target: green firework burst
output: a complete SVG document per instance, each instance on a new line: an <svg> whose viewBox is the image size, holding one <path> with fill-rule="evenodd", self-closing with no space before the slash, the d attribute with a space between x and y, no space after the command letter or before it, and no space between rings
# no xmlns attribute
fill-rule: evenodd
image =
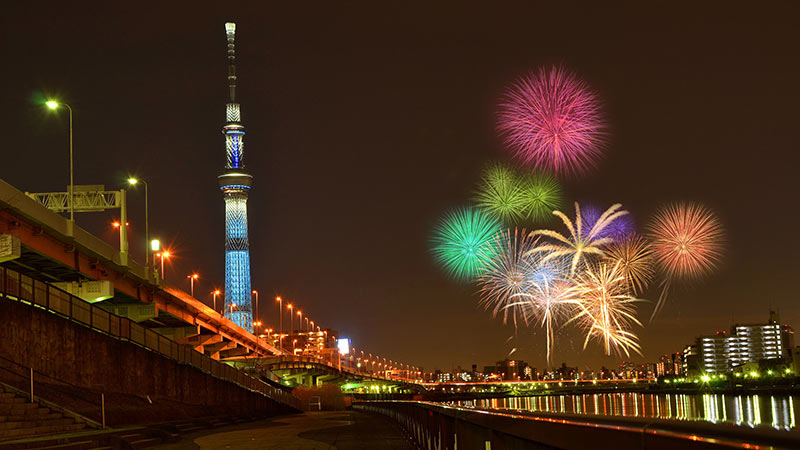
<svg viewBox="0 0 800 450"><path fill-rule="evenodd" d="M459 280L468 281L475 279L497 252L494 242L495 235L502 230L502 223L492 215L478 208L463 208L454 211L447 215L436 228L432 239L433 247L432 251L436 259L450 275Z"/></svg>
<svg viewBox="0 0 800 450"><path fill-rule="evenodd" d="M477 205L507 223L517 223L525 217L526 202L523 188L518 177L511 168L498 164L488 166L484 172L481 183L477 192L475 199Z"/></svg>
<svg viewBox="0 0 800 450"><path fill-rule="evenodd" d="M551 218L552 211L559 209L562 203L562 193L559 185L553 177L542 173L538 173L519 175L512 168L499 164L490 165L485 171L475 197L476 204L506 223L513 225L519 225L525 222L539 223Z"/></svg>
<svg viewBox="0 0 800 450"><path fill-rule="evenodd" d="M524 199L524 212L527 219L537 223L545 221L551 218L553 210L557 210L562 207L563 198L560 186L554 178L544 173L536 173L523 177L520 183L522 193L521 195Z"/></svg>

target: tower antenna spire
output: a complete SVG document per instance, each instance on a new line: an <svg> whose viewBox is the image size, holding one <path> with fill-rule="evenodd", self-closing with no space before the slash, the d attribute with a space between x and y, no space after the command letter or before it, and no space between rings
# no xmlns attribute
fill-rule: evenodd
<svg viewBox="0 0 800 450"><path fill-rule="evenodd" d="M236 82L235 49L235 36L236 24L228 21L225 25L227 40L228 75L228 80L230 100L231 104L236 102Z"/></svg>
<svg viewBox="0 0 800 450"><path fill-rule="evenodd" d="M222 130L225 137L226 161L224 173L218 176L219 187L222 192L225 205L225 273L224 316L246 330L253 332L253 321L251 305L251 289L247 207L248 198L253 178L245 169L243 161L243 151L245 130L241 118L240 106L235 97L236 79L234 42L235 36L235 23L225 23L228 51L228 80L230 99L226 106L226 122Z"/></svg>

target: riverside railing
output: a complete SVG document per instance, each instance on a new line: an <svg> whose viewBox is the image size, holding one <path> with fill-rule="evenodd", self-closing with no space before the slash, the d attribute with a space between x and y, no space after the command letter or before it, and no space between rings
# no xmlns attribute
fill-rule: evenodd
<svg viewBox="0 0 800 450"><path fill-rule="evenodd" d="M525 414L515 410L481 410L427 402L407 401L365 401L353 403L353 408L386 415L399 423L422 450L476 450L538 448L659 448L706 449L718 446L722 448L800 448L800 437L794 432L777 430L765 427L757 428L697 421L674 421L624 417L549 413Z"/></svg>
<svg viewBox="0 0 800 450"><path fill-rule="evenodd" d="M18 301L43 309L72 321L82 324L117 339L130 342L178 362L192 366L216 378L231 382L251 391L256 392L297 409L301 409L300 399L284 391L248 375L242 371L213 359L189 347L180 344L126 318L108 312L86 301L46 283L42 282L10 269L0 266L0 294L11 300Z"/></svg>

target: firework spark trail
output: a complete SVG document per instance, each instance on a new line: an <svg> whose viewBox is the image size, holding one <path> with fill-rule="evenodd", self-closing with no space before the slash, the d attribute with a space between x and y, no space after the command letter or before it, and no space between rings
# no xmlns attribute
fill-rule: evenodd
<svg viewBox="0 0 800 450"><path fill-rule="evenodd" d="M607 262L612 265L618 264L621 272L625 278L628 286L634 294L641 293L649 284L655 276L655 271L652 248L645 238L636 235L626 237L620 241L616 241L605 248Z"/></svg>
<svg viewBox="0 0 800 450"><path fill-rule="evenodd" d="M501 231L501 223L485 211L475 208L462 208L447 215L434 231L432 252L435 258L444 268L451 275L457 279L465 281L474 279L494 256L493 242L496 234Z"/></svg>
<svg viewBox="0 0 800 450"><path fill-rule="evenodd" d="M630 295L625 277L619 269L619 264L611 265L600 263L588 267L576 277L576 283L573 287L573 295L579 299L580 310L570 321L577 321L586 331L584 350L592 338L602 341L605 354L611 355L612 350L620 356L623 352L627 357L633 351L641 355L641 348L638 342L638 338L631 330L633 325L642 325L636 317L634 304L641 301Z"/></svg>
<svg viewBox="0 0 800 450"><path fill-rule="evenodd" d="M507 323L510 314L516 328L518 317L522 317L522 306L514 297L527 291L530 281L531 274L536 270L535 266L538 260L529 256L531 250L535 247L537 239L530 237L526 230L509 230L496 234L493 246L495 255L487 264L478 279L480 290L480 303L487 310L492 309L492 316L497 316L501 311L503 315L503 323Z"/></svg>
<svg viewBox="0 0 800 450"><path fill-rule="evenodd" d="M601 247L612 242L611 238L605 237L599 237L604 229L620 217L626 215L627 211L621 209L621 204L615 204L602 213L588 232L584 234L580 206L576 201L575 206L575 220L574 224L562 211L553 211L553 214L560 218L570 233L569 238L562 234L552 230L534 230L530 235L548 237L556 241L556 243L537 246L532 253L546 252L545 261L555 258L571 256L570 275L574 275L580 262L586 263L587 255L595 255L601 257L605 254Z"/></svg>
<svg viewBox="0 0 800 450"><path fill-rule="evenodd" d="M600 102L597 97L582 80L561 67L551 67L520 78L505 92L498 110L498 130L515 157L525 164L559 174L578 174L595 165L602 153L606 132L606 125L601 112Z"/></svg>
<svg viewBox="0 0 800 450"><path fill-rule="evenodd" d="M656 213L648 227L648 234L651 240L656 264L664 273L663 289L658 302L651 316L651 321L663 306L671 283L676 280L690 280L699 278L713 271L721 259L723 248L724 233L717 217L712 211L702 205L691 203L675 203L662 208Z"/></svg>
<svg viewBox="0 0 800 450"><path fill-rule="evenodd" d="M546 353L548 366L550 365L555 339L554 329L557 324L571 316L572 312L579 304L575 297L572 288L572 283L566 276L566 267L558 268L550 262L538 266L538 271L532 273L530 277L527 291L514 295L518 300L520 306L524 307L526 322L538 322L546 331Z"/></svg>

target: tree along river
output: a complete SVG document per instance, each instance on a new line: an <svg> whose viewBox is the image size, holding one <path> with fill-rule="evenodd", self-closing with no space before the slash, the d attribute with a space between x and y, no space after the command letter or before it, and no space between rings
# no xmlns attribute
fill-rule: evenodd
<svg viewBox="0 0 800 450"><path fill-rule="evenodd" d="M768 426L776 429L798 431L796 417L800 412L800 397L784 395L734 395L712 394L658 394L636 393L605 393L601 394L562 395L481 399L452 402L453 405L481 409L516 410L540 412L587 414L596 414L613 416L701 421L717 423L729 423L753 426Z"/></svg>

